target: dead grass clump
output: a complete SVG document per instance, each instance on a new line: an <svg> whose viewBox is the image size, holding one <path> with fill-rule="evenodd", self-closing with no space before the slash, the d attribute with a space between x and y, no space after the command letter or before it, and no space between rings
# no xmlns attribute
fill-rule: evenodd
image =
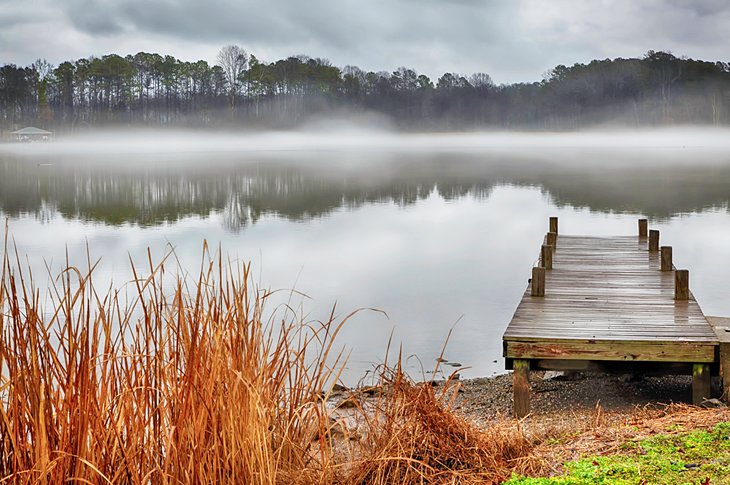
<svg viewBox="0 0 730 485"><path fill-rule="evenodd" d="M385 380L388 392L378 399L373 412L369 414L366 435L363 443L362 458L353 467L349 478L351 483L497 483L508 477L516 461L529 453L531 445L514 422L495 426L486 431L479 430L452 410L457 386L448 386L440 396L429 383L413 384L397 369Z"/></svg>
<svg viewBox="0 0 730 485"><path fill-rule="evenodd" d="M144 278L134 268L133 297L128 304L123 290L98 291L92 282L93 263L85 273L71 266L56 279L50 312L40 306L40 293L23 273L17 256L12 263L5 250L0 285L0 475L15 481L57 483L73 480L88 483L237 483L258 484L326 482L335 479L329 440L325 439L329 423L322 390L337 379L338 355L330 355L332 344L344 320L304 324L287 311L266 313L265 307L272 294L250 287L249 265L233 267L207 254L197 278L165 278L166 262L150 267Z"/></svg>
<svg viewBox="0 0 730 485"><path fill-rule="evenodd" d="M170 269L185 274L170 256L155 266L150 259L143 277L134 265L130 292L111 287L99 292L92 279L96 265L89 258L87 272L70 266L52 281L49 308L44 308L32 276L24 274L19 258L9 259L6 241L0 277L0 476L15 482L164 484L171 483L240 483L253 484L342 483L379 484L404 483L495 483L505 478L532 447L517 424L504 424L481 432L452 411L456 390L454 385L438 394L432 386L413 384L398 368L383 373L366 407L360 399L353 411L364 425L352 433L343 425L340 439L326 401L344 363L332 347L346 318L304 323L286 304L267 311L273 294L253 287L248 265L225 264L219 252L215 257L206 250L198 276L166 276Z"/></svg>

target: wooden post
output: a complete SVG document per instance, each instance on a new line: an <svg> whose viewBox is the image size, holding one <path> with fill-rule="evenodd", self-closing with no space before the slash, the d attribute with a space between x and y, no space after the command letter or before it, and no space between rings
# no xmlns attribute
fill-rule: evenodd
<svg viewBox="0 0 730 485"><path fill-rule="evenodd" d="M689 300L689 270L675 270L675 300Z"/></svg>
<svg viewBox="0 0 730 485"><path fill-rule="evenodd" d="M515 359L513 362L513 409L515 418L522 418L528 415L530 411L530 394L529 371L530 364L528 359Z"/></svg>
<svg viewBox="0 0 730 485"><path fill-rule="evenodd" d="M639 237L643 239L647 238L648 232L648 220L646 219L639 219L638 221Z"/></svg>
<svg viewBox="0 0 730 485"><path fill-rule="evenodd" d="M730 399L730 342L723 342L721 341L719 350L720 364L720 374L722 381L722 399L727 403Z"/></svg>
<svg viewBox="0 0 730 485"><path fill-rule="evenodd" d="M712 327L720 343L719 350L719 370L722 383L722 392L721 399L727 403L730 398L730 318L726 317L720 317L706 316L707 320Z"/></svg>
<svg viewBox="0 0 730 485"><path fill-rule="evenodd" d="M558 233L558 217L550 217L549 222L549 231L551 232Z"/></svg>
<svg viewBox="0 0 730 485"><path fill-rule="evenodd" d="M654 252L659 251L659 231L657 230L650 230L649 233L649 251Z"/></svg>
<svg viewBox="0 0 730 485"><path fill-rule="evenodd" d="M541 266L548 270L552 270L553 264L553 246L549 245L542 245L541 250Z"/></svg>
<svg viewBox="0 0 730 485"><path fill-rule="evenodd" d="M532 267L531 292L531 296L538 296L543 297L545 294L545 267Z"/></svg>
<svg viewBox="0 0 730 485"><path fill-rule="evenodd" d="M703 363L696 363L693 365L692 388L692 401L694 405L701 405L704 399L708 399L711 398L711 377L709 364Z"/></svg>
<svg viewBox="0 0 730 485"><path fill-rule="evenodd" d="M673 269L672 256L672 246L661 246L661 271L670 271Z"/></svg>
<svg viewBox="0 0 730 485"><path fill-rule="evenodd" d="M548 232L547 235L546 239L546 243L554 248L556 247L557 239L557 233L555 232Z"/></svg>

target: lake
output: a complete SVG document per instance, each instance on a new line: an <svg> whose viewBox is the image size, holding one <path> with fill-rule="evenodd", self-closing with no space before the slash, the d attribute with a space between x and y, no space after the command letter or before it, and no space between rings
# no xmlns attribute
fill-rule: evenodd
<svg viewBox="0 0 730 485"><path fill-rule="evenodd" d="M38 280L49 265L53 276L64 266L66 250L71 263L85 267L87 244L93 257L103 258L96 280L121 285L131 279L129 259L143 267L148 247L157 259L172 247L183 268L194 273L200 266L204 239L234 261L251 261L257 283L266 288L286 290L286 297L307 320L325 319L335 306L339 315L366 308L347 322L339 341L350 354L344 381L353 384L383 359L391 337L393 354L401 347L408 371L415 379L428 378L451 330L444 356L465 378L503 373L501 336L524 290L551 215L559 217L561 234L634 235L639 217L649 217L651 228L661 229L661 244L674 246L675 265L690 269L690 287L707 315L730 315L728 276L730 272L730 153L724 143L690 143L670 137L671 143L546 143L553 138L526 135L503 144L483 143L478 134L447 138L449 143L437 143L425 134L400 143L389 137L350 143L346 140L322 145L309 142L305 133L292 144L257 138L221 148L217 142L198 144L186 137L167 144L120 142L108 144L58 143L41 146L0 145L0 216L9 220L10 234Z"/></svg>

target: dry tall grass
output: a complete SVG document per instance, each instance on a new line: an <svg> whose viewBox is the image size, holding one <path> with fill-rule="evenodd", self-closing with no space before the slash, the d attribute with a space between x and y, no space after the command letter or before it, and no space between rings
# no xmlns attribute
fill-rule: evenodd
<svg viewBox="0 0 730 485"><path fill-rule="evenodd" d="M235 483L258 484L291 483L451 483L498 480L529 447L522 435L497 436L481 434L450 411L430 386L416 385L406 380L399 368L384 373L380 385L388 390L367 409L359 408L366 425L360 440L344 454L335 452L336 440L332 439L327 390L336 380L343 361L332 345L346 318L309 325L266 309L272 294L253 288L248 265L234 266L207 254L197 279L166 277L167 266L177 267L172 258L154 266L151 260L144 278L134 269L133 298L127 302L124 292L112 288L98 292L90 271L67 267L52 290L52 311L45 314L31 277L24 275L17 255L11 260L5 243L0 291L0 475L18 482L60 483L69 480L91 483Z"/></svg>

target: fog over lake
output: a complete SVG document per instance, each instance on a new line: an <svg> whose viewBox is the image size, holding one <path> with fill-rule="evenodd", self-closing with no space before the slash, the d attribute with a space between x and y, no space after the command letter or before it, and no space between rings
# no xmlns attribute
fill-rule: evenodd
<svg viewBox="0 0 730 485"><path fill-rule="evenodd" d="M291 298L308 320L325 319L336 302L337 313L343 316L358 308L374 308L386 312L361 311L345 326L340 343L351 353L345 380L352 383L383 359L391 333L395 351L401 344L412 377L428 377L450 330L454 328L444 357L469 368L460 372L466 378L503 372L501 336L525 288L551 215L559 216L561 234L634 235L638 217L649 217L651 227L661 229L661 244L674 246L675 265L690 269L690 285L701 307L708 315L730 315L727 281L730 264L730 133L721 130L691 129L573 134L394 134L373 123L365 133L346 124L314 126L298 133L217 134L185 133L115 133L64 139L48 144L0 144L0 214L9 220L10 234L36 275L44 275L46 261L54 274L62 269L67 249L71 263L85 267L87 242L93 257L103 258L96 278L101 284L113 280L119 286L130 280L129 257L144 266L148 246L158 259L172 246L183 268L194 273L200 267L203 239L232 259L250 262L261 287L298 290Z"/></svg>

